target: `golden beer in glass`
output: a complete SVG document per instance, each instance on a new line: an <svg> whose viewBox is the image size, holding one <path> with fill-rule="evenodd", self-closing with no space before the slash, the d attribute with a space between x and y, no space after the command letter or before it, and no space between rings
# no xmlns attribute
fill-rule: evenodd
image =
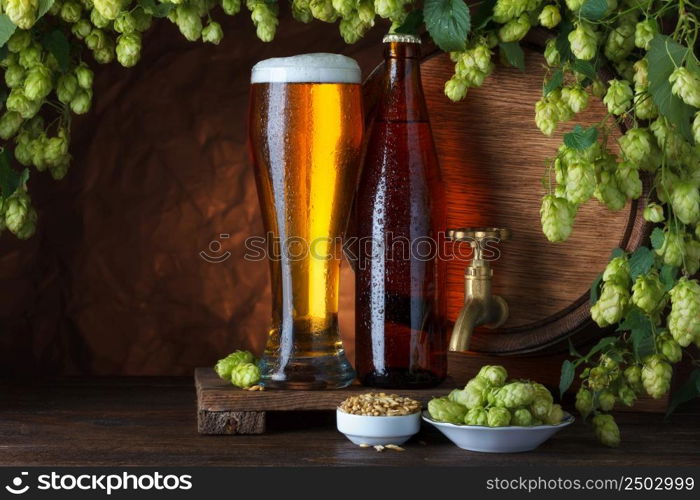
<svg viewBox="0 0 700 500"><path fill-rule="evenodd" d="M343 235L346 227L358 173L363 127L359 66L353 59L333 54L307 54L288 58L268 59L255 65L252 72L249 111L249 147L254 166L258 193L266 233L272 290L272 319L261 367L263 383L268 387L294 389L316 389L345 387L353 381L354 373L345 355L338 329L339 270Z"/></svg>

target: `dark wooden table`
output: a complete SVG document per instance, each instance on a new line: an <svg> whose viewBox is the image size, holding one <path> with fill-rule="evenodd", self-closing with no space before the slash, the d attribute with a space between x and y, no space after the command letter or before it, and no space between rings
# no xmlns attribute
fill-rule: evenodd
<svg viewBox="0 0 700 500"><path fill-rule="evenodd" d="M523 454L499 455L472 453L458 449L433 429L427 428L406 444L404 452L386 451L380 453L355 446L335 430L333 413L273 414L269 417L269 433L255 436L199 436L196 430L195 392L191 378L135 378L99 379L72 379L49 382L0 382L0 466L45 465L139 465L150 466L214 465L218 466L301 465L319 466L336 465L500 465L519 464L586 465L700 465L700 422L698 410L680 412L665 423L661 415L628 413L618 415L623 435L623 443L619 449L608 449L597 444L589 427L579 422L561 432L535 452Z"/></svg>

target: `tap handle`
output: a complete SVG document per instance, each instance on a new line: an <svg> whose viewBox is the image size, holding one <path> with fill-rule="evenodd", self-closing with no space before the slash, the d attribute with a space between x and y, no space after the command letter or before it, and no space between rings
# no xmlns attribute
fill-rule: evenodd
<svg viewBox="0 0 700 500"><path fill-rule="evenodd" d="M483 261L483 247L485 242L492 241L499 243L503 241L507 241L511 235L510 229L504 228L482 227L468 227L466 228L451 229L447 231L447 237L453 241L465 241L469 243L474 250L473 261Z"/></svg>

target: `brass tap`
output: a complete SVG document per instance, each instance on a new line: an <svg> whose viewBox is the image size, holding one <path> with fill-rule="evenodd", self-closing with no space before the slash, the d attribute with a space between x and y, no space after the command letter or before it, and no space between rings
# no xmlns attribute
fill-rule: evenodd
<svg viewBox="0 0 700 500"><path fill-rule="evenodd" d="M464 305L454 325L449 347L449 351L467 351L475 327L484 325L490 328L497 328L505 323L509 315L508 303L500 296L492 294L492 278L493 272L488 260L484 259L485 243L506 241L510 236L510 231L504 228L462 228L449 230L447 234L448 238L454 241L464 241L469 242L473 250L473 257L471 263L465 270L465 296Z"/></svg>

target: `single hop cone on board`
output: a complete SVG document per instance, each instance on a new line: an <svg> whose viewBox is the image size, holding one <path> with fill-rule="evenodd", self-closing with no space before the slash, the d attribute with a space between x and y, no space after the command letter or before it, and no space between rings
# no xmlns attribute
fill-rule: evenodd
<svg viewBox="0 0 700 500"><path fill-rule="evenodd" d="M241 363L233 368L231 375L231 383L240 388L246 389L257 384L260 380L260 371L256 364L250 363Z"/></svg>
<svg viewBox="0 0 700 500"><path fill-rule="evenodd" d="M643 363L641 376L643 385L648 395L655 399L659 399L669 391L671 382L672 372L672 367L659 355L651 355Z"/></svg>
<svg viewBox="0 0 700 500"><path fill-rule="evenodd" d="M669 292L671 300L671 311L668 316L668 329L674 339L681 347L686 347L693 342L697 343L700 338L700 299L700 286L697 281L682 277Z"/></svg>
<svg viewBox="0 0 700 500"><path fill-rule="evenodd" d="M620 431L613 417L607 414L600 414L593 417L592 422L595 434L599 441L603 444L610 447L617 447L620 443Z"/></svg>

